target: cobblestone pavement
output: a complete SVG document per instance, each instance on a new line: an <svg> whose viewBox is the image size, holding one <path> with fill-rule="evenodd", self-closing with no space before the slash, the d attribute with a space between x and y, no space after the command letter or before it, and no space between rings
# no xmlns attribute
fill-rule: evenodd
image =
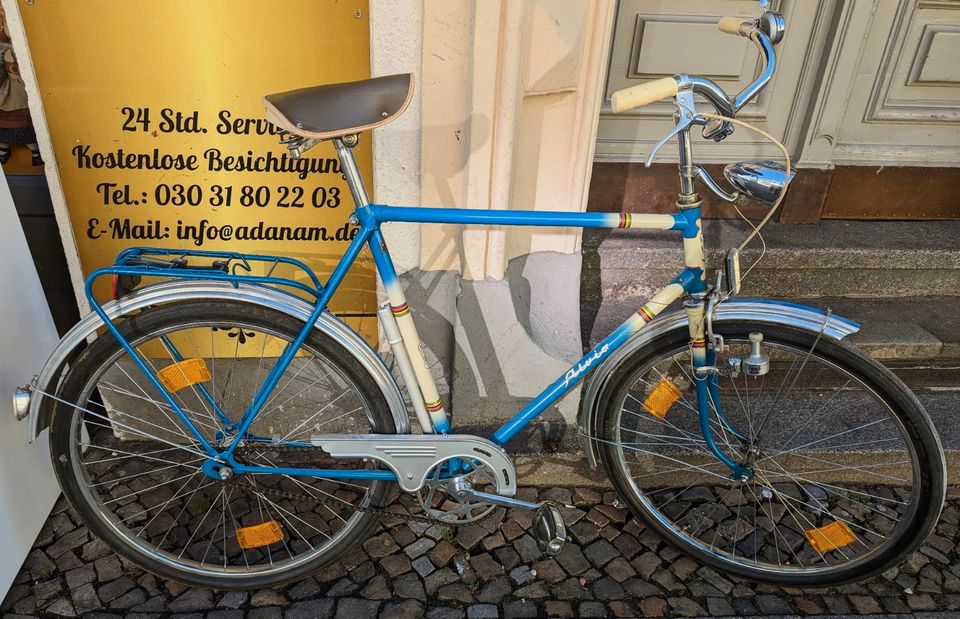
<svg viewBox="0 0 960 619"><path fill-rule="evenodd" d="M614 493L584 488L537 490L522 489L519 498L557 501L578 506L564 511L573 539L556 558L544 558L527 532L533 515L527 511L498 509L485 520L456 529L398 518L385 519L379 532L339 562L306 579L281 588L244 592L215 592L160 580L121 559L86 532L61 497L0 609L4 616L253 617L338 617L360 619L377 617L480 618L497 617L618 617L786 615L866 615L929 614L933 617L960 611L960 491L953 489L934 536L902 566L865 583L818 590L785 589L739 582L685 557L614 505ZM404 510L402 499L392 509Z"/></svg>

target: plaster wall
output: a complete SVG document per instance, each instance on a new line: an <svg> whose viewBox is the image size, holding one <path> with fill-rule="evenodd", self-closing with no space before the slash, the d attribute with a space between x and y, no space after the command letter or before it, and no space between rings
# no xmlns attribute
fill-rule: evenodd
<svg viewBox="0 0 960 619"><path fill-rule="evenodd" d="M374 142L375 197L380 201L475 209L585 210L606 59L615 8L613 0L585 3L574 0L489 1L472 3L389 1L371 5L371 56L374 75L417 70L418 92L407 117L378 131ZM458 424L479 425L507 417L580 358L579 316L580 236L578 229L494 228L452 225L413 227L391 224L386 235L423 340L451 380L450 407ZM569 422L574 418L578 397L574 392L558 409ZM399 164L419 160L418 172Z"/></svg>

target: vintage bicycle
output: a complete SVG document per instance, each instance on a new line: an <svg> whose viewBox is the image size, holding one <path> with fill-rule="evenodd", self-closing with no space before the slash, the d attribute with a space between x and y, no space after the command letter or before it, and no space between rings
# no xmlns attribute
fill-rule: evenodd
<svg viewBox="0 0 960 619"><path fill-rule="evenodd" d="M700 562L744 578L795 586L835 584L874 575L912 553L933 528L945 497L945 458L933 425L916 397L891 372L856 349L847 339L859 326L830 312L783 302L740 298L740 251L772 216L793 175L789 163L749 162L728 166L726 175L736 190L726 191L693 161L691 130L700 126L705 139L720 141L744 123L735 114L771 81L785 25L781 15L766 11L757 19L722 18L719 29L754 41L765 64L757 79L734 97L706 78L679 74L616 92L611 105L619 112L671 97L677 105L676 126L653 151L678 138L680 187L675 214L501 211L393 206L370 203L352 153L360 132L388 123L406 109L414 89L411 75L393 75L266 96L266 117L283 131L282 140L296 157L325 139L333 142L355 202L356 235L326 281L293 258L197 250L130 248L85 281L92 312L65 336L32 384L15 393L15 412L28 419L32 439L48 427L51 456L63 492L86 526L119 554L164 577L212 588L258 588L304 577L344 555L372 533L383 515L451 527L483 518L497 507L536 510L531 531L545 553L558 553L566 537L561 506L517 499L517 473L505 447L523 428L586 377L578 426L589 462L602 465L622 502L650 528ZM489 438L455 433L426 364L415 324L380 228L390 222L659 229L680 234L686 263L675 278ZM409 407L393 373L373 348L327 309L330 299L363 249L371 253L388 299L377 313L409 398ZM713 286L706 278L698 181L735 208L747 196L773 206L740 247L732 249ZM114 299L101 305L91 291L100 278L112 279ZM390 509L397 487L415 498L413 511ZM696 94L715 111L700 113ZM159 283L138 285L142 277L159 278Z"/></svg>

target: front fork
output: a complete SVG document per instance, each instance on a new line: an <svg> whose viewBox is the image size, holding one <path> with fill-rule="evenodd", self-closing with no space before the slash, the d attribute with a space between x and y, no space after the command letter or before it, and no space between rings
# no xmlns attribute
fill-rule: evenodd
<svg viewBox="0 0 960 619"><path fill-rule="evenodd" d="M713 349L708 350L705 335L705 295L698 295L684 302L684 308L687 315L691 344L692 375L694 380L700 429L708 448L714 456L730 469L734 480L749 481L753 476L753 471L733 461L715 442L713 428L713 412L716 412L716 423L722 432L728 432L738 441L742 443L748 441L727 419L721 406L717 373L707 370L715 367L717 351Z"/></svg>

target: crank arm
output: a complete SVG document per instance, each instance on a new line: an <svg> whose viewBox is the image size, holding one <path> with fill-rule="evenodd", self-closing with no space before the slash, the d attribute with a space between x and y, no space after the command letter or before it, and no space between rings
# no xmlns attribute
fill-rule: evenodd
<svg viewBox="0 0 960 619"><path fill-rule="evenodd" d="M540 508L540 504L521 500L516 498L489 493L477 491L470 489L465 489L457 498L473 499L479 501L501 505L510 508L517 508L529 510L536 510Z"/></svg>
<svg viewBox="0 0 960 619"><path fill-rule="evenodd" d="M356 434L352 435L318 435L310 438L310 442L332 456L346 458L369 458L383 463L394 472L401 489L407 492L417 492L424 484L428 473L440 463L457 458L467 462L478 461L490 468L495 476L497 494L512 497L516 492L516 474L511 460L501 448L487 439L471 435L402 435L380 434Z"/></svg>

